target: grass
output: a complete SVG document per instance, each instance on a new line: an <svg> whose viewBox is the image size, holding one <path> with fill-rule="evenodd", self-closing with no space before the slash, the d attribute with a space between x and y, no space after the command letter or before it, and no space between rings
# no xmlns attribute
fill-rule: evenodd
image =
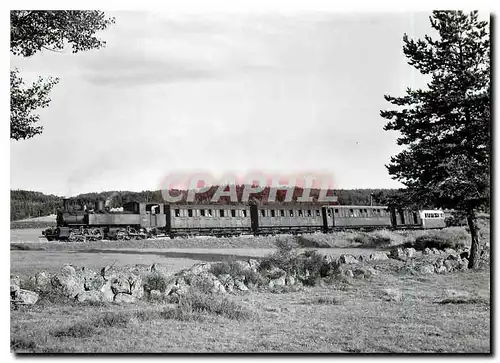
<svg viewBox="0 0 500 363"><path fill-rule="evenodd" d="M378 271L368 279L347 279L343 281L340 276L329 276L330 283L295 290L287 286L270 290L258 289L248 293L228 296L204 294L191 294L176 301L154 302L142 300L130 305L101 304L95 306L70 302L57 298L30 307L26 306L11 311L11 349L20 352L116 353L215 352L332 352L391 353L454 352L481 353L490 352L490 272L488 268L478 270L428 276L399 273L405 262L390 260L365 262ZM114 259L96 254L56 254L52 251L19 251L12 268L18 271L38 271L41 264L46 271L59 270L62 264L69 262L79 266L90 264L100 266L112 263ZM403 299L399 302L381 300L381 291L388 288L395 289L401 292ZM163 258L160 263L171 271L181 267L180 259ZM229 261L217 266L218 272L237 271ZM414 238L418 231L412 231L401 238ZM184 268L191 266L195 261L186 259ZM130 255L128 263L138 256ZM145 262L135 259L135 263Z"/></svg>

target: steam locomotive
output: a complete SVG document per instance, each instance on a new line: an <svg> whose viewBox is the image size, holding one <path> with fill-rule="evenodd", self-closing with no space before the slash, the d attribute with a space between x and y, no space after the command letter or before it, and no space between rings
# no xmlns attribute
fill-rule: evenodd
<svg viewBox="0 0 500 363"><path fill-rule="evenodd" d="M119 209L112 209L105 206L103 201L98 201L92 209L85 205L80 208L69 208L69 201L65 199L63 209L57 212L57 226L43 231L42 235L50 241L56 240L65 241L88 241L106 239L124 240L168 236L202 235L223 236L246 234L261 235L283 233L295 234L317 232L327 233L338 230L353 229L361 229L366 230L382 228L395 229L429 229L445 227L445 216L442 210L424 210L418 211L390 209L386 206L368 206L324 205L300 203L293 204L233 205L201 205L185 204L181 205L154 203L128 202Z"/></svg>

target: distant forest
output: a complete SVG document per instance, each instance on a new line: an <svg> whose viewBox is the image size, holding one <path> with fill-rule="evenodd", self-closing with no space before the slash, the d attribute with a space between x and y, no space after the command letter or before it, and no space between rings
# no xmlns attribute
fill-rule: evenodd
<svg viewBox="0 0 500 363"><path fill-rule="evenodd" d="M11 221L20 219L44 216L56 213L57 209L62 207L64 198L57 196L44 194L39 192L20 190L11 190ZM158 203L164 203L161 190L136 192L126 191L110 191L98 193L86 193L70 198L70 203L93 205L99 200L109 199L110 207L120 207L124 204L131 201ZM370 205L372 194L372 201L374 205L386 205L393 198L399 194L398 189L340 189L328 191L328 196L334 195L338 197L337 205ZM209 191L195 195L195 203L209 203L217 187L212 187ZM261 203L267 199L270 189L266 188L260 193L250 195L250 201L254 203ZM286 190L277 190L276 201L280 203L285 201ZM291 202L296 202L298 196L302 195L302 189L296 188ZM242 197L244 186L236 186L238 201ZM312 189L310 195L317 201L320 189ZM230 204L229 197L221 197L220 204ZM172 196L181 193L186 197L187 191L172 190Z"/></svg>

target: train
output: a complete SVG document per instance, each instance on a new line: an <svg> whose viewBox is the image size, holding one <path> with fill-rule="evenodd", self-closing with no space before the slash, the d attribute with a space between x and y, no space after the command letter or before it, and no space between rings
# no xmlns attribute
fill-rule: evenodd
<svg viewBox="0 0 500 363"><path fill-rule="evenodd" d="M63 208L57 212L56 227L46 228L41 234L49 241L87 241L107 239L112 240L122 240L199 235L216 236L225 236L245 234L262 235L285 233L297 234L318 232L329 233L340 230L355 229L365 230L380 229L437 229L445 227L445 213L440 210L422 210L394 209L387 206L327 205L301 203L287 204L233 204L229 205L215 204L175 204L128 202L118 209L106 208L103 201L97 201L92 209L84 205L79 208L70 208L68 200L65 199Z"/></svg>

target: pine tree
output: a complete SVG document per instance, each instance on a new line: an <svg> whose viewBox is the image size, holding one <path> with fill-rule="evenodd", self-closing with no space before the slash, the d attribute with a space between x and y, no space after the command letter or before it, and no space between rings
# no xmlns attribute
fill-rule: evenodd
<svg viewBox="0 0 500 363"><path fill-rule="evenodd" d="M490 122L490 44L488 22L478 20L478 12L466 14L461 11L435 11L430 18L432 28L436 30L439 36L436 40L427 35L424 40L412 40L405 33L403 51L410 64L423 74L432 77L427 89L407 89L405 97L384 96L386 100L397 106L396 110L381 111L381 116L389 120L383 129L398 131L401 135L396 142L406 148L392 159L387 167L390 174L405 185L409 196L420 205L434 204L441 207L457 209L465 214L472 238L469 268L477 268L479 260L479 237L476 216L477 211L488 207L490 200L490 157L491 145Z"/></svg>

